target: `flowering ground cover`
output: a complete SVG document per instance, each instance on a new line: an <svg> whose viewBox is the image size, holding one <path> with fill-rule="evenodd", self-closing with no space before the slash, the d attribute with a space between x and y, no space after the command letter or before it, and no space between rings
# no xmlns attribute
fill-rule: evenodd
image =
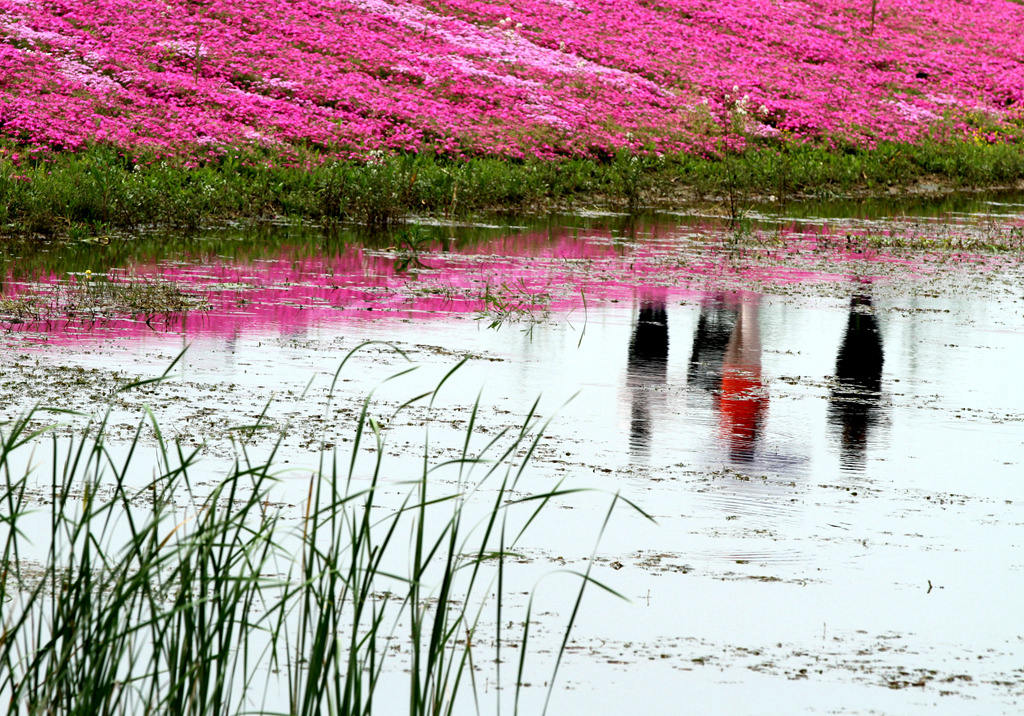
<svg viewBox="0 0 1024 716"><path fill-rule="evenodd" d="M121 148L203 160L239 145L361 158L379 150L510 157L607 156L618 149L708 155L756 144L818 143L869 148L879 141L912 143L927 140L1016 141L1024 118L1024 5L1010 0L880 0L874 13L871 0L577 0L493 0L140 0L128 3L111 0L0 0L0 132L9 159L108 143Z"/></svg>

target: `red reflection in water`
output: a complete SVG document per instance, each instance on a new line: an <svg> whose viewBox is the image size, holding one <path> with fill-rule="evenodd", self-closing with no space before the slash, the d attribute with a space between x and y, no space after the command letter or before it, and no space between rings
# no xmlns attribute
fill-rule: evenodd
<svg viewBox="0 0 1024 716"><path fill-rule="evenodd" d="M723 357L720 394L718 404L722 432L728 446L731 458L735 460L748 460L752 457L768 405L768 397L761 375L761 348L759 316L756 296L747 296L738 307L738 314Z"/></svg>

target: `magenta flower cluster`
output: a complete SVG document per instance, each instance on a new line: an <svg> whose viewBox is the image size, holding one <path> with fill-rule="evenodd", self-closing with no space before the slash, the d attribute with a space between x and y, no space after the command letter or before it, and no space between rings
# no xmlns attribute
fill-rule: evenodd
<svg viewBox="0 0 1024 716"><path fill-rule="evenodd" d="M755 142L825 141L869 145L880 140L916 141L942 128L992 141L1024 117L1024 4L1009 0L878 0L874 24L869 0L302 0L0 0L0 137L28 147L73 151L93 143L195 156L238 146L309 147L340 156L365 156L374 151L433 151L451 155L482 154L512 157L606 154L622 147L650 151L711 153Z"/></svg>

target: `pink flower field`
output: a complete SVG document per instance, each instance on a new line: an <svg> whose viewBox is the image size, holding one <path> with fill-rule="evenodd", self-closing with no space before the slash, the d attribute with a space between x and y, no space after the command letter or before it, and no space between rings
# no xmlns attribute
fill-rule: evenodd
<svg viewBox="0 0 1024 716"><path fill-rule="evenodd" d="M513 3L495 0L0 0L0 138L30 150L77 150L95 142L165 154L200 156L233 147L311 148L330 155L363 157L378 150L510 157L605 156L618 149L711 154L748 145L814 141L870 147L879 140L915 142L930 137L995 142L1018 136L1024 115L1024 7L1013 0L879 0L873 26L871 0L523 0Z"/></svg>

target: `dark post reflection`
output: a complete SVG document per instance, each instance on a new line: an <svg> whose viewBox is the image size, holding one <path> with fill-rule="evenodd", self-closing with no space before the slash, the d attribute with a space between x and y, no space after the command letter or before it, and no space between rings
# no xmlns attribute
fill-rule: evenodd
<svg viewBox="0 0 1024 716"><path fill-rule="evenodd" d="M664 300L645 299L641 303L636 324L629 344L627 363L627 382L631 395L630 448L633 453L647 454L650 447L652 420L652 403L657 399L663 398L667 375L669 341L666 305Z"/></svg>
<svg viewBox="0 0 1024 716"><path fill-rule="evenodd" d="M735 325L738 313L734 308L727 306L723 296L719 295L702 304L694 338L687 378L687 384L692 387L702 388L717 395L721 385L721 371L726 347Z"/></svg>
<svg viewBox="0 0 1024 716"><path fill-rule="evenodd" d="M882 339L869 295L856 295L851 300L846 330L838 351L835 372L835 385L831 391L828 416L830 424L839 432L840 458L843 467L860 470L864 465L870 427L877 422L881 396L881 381L884 358Z"/></svg>

